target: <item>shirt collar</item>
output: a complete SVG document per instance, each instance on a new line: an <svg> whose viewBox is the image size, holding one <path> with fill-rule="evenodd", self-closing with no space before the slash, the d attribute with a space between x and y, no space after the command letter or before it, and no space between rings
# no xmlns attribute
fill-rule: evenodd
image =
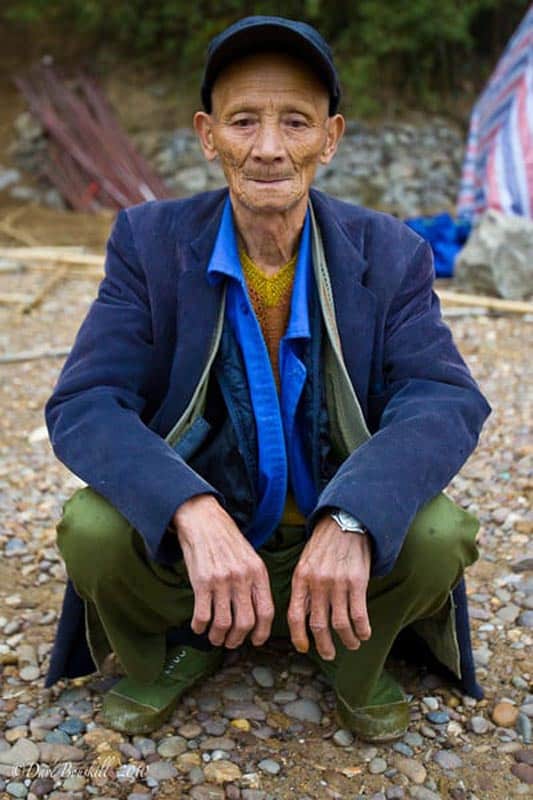
<svg viewBox="0 0 533 800"><path fill-rule="evenodd" d="M291 303L291 311L288 327L284 338L288 339L305 338L310 338L309 303L312 270L311 241L311 222L309 208L306 215L299 245ZM225 203L219 228L213 251L208 265L207 274L210 283L216 284L225 277L232 278L244 285L244 279L238 251L237 238L229 195Z"/></svg>

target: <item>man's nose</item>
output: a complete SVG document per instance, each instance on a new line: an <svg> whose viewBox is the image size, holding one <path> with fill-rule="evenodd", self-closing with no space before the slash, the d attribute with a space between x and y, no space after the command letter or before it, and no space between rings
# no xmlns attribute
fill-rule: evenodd
<svg viewBox="0 0 533 800"><path fill-rule="evenodd" d="M255 159L265 161L273 161L283 159L285 154L285 150L282 133L280 129L279 123L273 120L266 120L261 123L255 139L252 154Z"/></svg>

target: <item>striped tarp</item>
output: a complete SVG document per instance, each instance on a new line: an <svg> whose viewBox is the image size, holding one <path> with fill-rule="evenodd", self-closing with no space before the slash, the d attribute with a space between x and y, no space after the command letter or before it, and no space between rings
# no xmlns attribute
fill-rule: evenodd
<svg viewBox="0 0 533 800"><path fill-rule="evenodd" d="M533 217L533 6L531 6L521 24L509 42L488 83L475 105L472 113L458 201L457 213L461 219L473 223L486 209L491 208L509 214Z"/></svg>

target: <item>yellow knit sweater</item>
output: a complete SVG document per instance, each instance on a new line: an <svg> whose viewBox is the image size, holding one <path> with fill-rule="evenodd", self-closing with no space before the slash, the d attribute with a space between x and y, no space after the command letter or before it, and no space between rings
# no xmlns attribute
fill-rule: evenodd
<svg viewBox="0 0 533 800"><path fill-rule="evenodd" d="M294 280L297 255L280 268L277 273L271 276L265 274L249 257L243 248L239 248L239 255L250 298L262 331L272 367L275 382L279 393L280 389L279 358L279 346L289 321L292 291ZM293 494L289 490L287 497L281 524L290 525L305 525L305 519L297 507Z"/></svg>

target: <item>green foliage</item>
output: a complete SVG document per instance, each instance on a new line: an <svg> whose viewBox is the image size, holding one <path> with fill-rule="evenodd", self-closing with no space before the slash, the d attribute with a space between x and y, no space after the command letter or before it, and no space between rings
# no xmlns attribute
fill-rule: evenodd
<svg viewBox="0 0 533 800"><path fill-rule="evenodd" d="M232 21L249 14L278 14L307 21L319 28L334 47L350 107L360 113L371 113L379 107L386 94L415 99L427 105L437 104L440 96L454 91L465 77L465 70L473 57L493 63L528 7L528 0L357 0L286 0L279 2L260 0L110 0L4 0L0 13L0 18L27 27L43 24L65 34L87 39L98 46L118 48L126 55L139 56L156 63L167 62L189 74L201 68L208 41ZM478 83L486 76L478 74Z"/></svg>

